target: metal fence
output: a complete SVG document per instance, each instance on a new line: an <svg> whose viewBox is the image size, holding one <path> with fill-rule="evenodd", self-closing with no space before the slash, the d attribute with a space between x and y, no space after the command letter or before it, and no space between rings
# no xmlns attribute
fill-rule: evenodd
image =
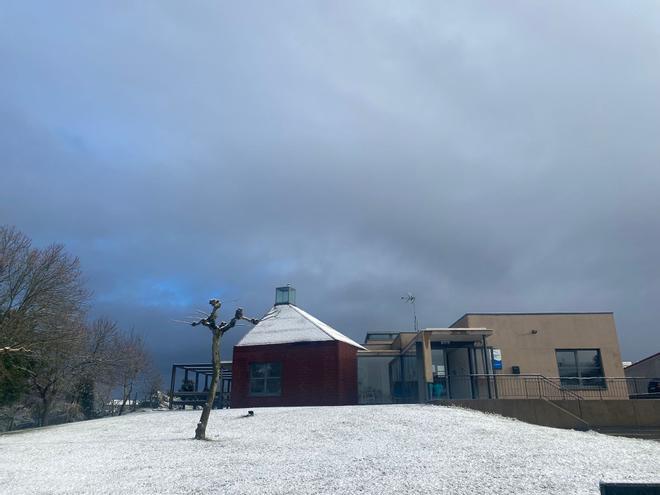
<svg viewBox="0 0 660 495"><path fill-rule="evenodd" d="M177 391L170 396L169 409L180 408L185 408L185 406L199 407L203 407L207 400L208 392L187 392ZM213 404L213 408L215 409L230 408L230 392L223 392L219 390L216 394L216 397Z"/></svg>
<svg viewBox="0 0 660 495"><path fill-rule="evenodd" d="M648 392L649 378L614 378L596 377L592 378L572 377L547 377L535 374L476 374L460 376L446 376L429 385L431 399L473 399L488 398L511 399L529 399L540 398L554 400L620 399L635 398L660 398L660 394Z"/></svg>

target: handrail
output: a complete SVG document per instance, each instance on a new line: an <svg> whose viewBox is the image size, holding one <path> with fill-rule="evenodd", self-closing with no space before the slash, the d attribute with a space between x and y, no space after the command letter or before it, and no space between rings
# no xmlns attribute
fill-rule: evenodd
<svg viewBox="0 0 660 495"><path fill-rule="evenodd" d="M524 379L533 378L541 381L544 383L549 385L557 390L563 395L567 394L577 400L583 400L584 398L578 394L555 383L549 378L541 374L489 374L479 374L463 375L470 378L475 377L483 377L495 380L499 377L506 378L510 377L511 378ZM548 398L547 394L543 393L542 387L538 387L540 398Z"/></svg>
<svg viewBox="0 0 660 495"><path fill-rule="evenodd" d="M461 395L470 394L474 398L483 398L486 390L485 385L494 385L494 398L542 398L553 400L626 399L633 396L637 398L648 398L660 396L658 392L646 392L651 389L648 383L654 379L642 377L550 377L540 374L527 374L483 373L479 374L437 376L447 380L446 389L455 391ZM467 386L461 385L465 381ZM484 386L483 390L480 384Z"/></svg>
<svg viewBox="0 0 660 495"><path fill-rule="evenodd" d="M562 395L566 393L573 396L576 400L583 400L584 398L578 394L572 391L566 389L566 388L556 384L546 377L544 375L538 374L537 376L543 380L545 384L546 383L552 386L561 391Z"/></svg>

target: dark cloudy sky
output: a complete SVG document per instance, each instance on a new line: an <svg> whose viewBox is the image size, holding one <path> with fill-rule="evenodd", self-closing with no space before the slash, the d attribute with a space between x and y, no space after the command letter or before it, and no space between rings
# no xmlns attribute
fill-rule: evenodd
<svg viewBox="0 0 660 495"><path fill-rule="evenodd" d="M106 315L143 333L164 369L173 361L208 360L209 334L173 323L216 295L258 316L272 305L275 285L291 283L297 287L299 305L359 341L367 331L411 328L411 308L399 300L409 290L416 294L420 326L446 326L467 311L614 311L624 359L635 360L660 349L660 5L657 1L607 2L384 2L248 2L39 2L3 0L0 15L0 223L14 224L41 245L57 241L79 256L94 297L93 315ZM236 328L227 340L226 353L247 328Z"/></svg>

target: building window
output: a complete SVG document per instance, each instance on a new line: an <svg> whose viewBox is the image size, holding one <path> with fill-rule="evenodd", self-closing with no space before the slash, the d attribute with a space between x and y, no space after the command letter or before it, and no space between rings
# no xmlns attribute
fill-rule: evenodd
<svg viewBox="0 0 660 495"><path fill-rule="evenodd" d="M279 396L281 393L281 363L250 363L250 395L255 396Z"/></svg>
<svg viewBox="0 0 660 495"><path fill-rule="evenodd" d="M600 351L597 349L557 349L556 354L560 380L563 386L577 388L605 388L605 383Z"/></svg>

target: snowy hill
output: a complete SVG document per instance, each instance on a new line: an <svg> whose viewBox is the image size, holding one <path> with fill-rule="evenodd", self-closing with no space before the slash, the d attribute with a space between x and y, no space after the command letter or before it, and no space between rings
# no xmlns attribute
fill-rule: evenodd
<svg viewBox="0 0 660 495"><path fill-rule="evenodd" d="M304 493L378 494L569 493L598 493L598 481L659 481L660 442L624 438L547 428L472 411L434 406L403 405L399 406L370 406L255 409L255 417L243 417L245 410L225 410L212 412L208 433L214 441L203 442L191 440L199 411L145 412L0 436L0 492L13 494L52 493L179 493L265 494Z"/></svg>

